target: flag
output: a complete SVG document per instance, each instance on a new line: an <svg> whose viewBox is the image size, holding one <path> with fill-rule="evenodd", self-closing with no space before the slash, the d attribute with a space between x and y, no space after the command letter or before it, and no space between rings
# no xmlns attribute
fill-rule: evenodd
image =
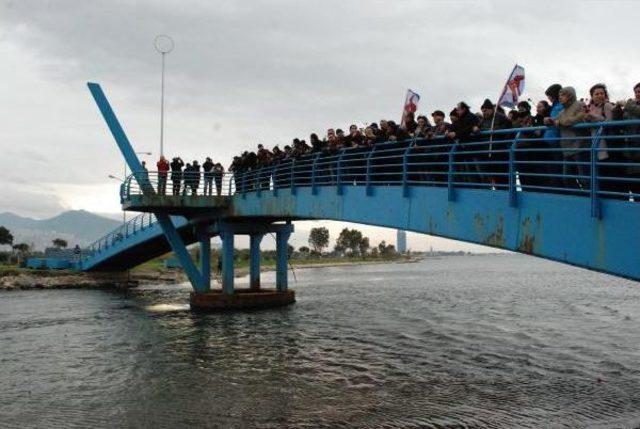
<svg viewBox="0 0 640 429"><path fill-rule="evenodd" d="M497 104L500 106L506 106L511 108L515 108L520 96L523 92L525 87L525 72L523 67L516 64L507 81L500 96Z"/></svg>
<svg viewBox="0 0 640 429"><path fill-rule="evenodd" d="M403 112L400 125L404 129L406 117L408 112L415 113L417 110L417 106L420 99L420 95L416 93L409 89L408 88L404 104Z"/></svg>

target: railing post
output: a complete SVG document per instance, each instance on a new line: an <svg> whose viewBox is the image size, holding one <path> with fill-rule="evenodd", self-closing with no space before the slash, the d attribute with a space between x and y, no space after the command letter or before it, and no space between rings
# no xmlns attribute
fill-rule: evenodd
<svg viewBox="0 0 640 429"><path fill-rule="evenodd" d="M273 196L277 196L278 194L278 168L279 164L274 164L273 167L272 175L273 179Z"/></svg>
<svg viewBox="0 0 640 429"><path fill-rule="evenodd" d="M408 165L407 161L409 153L412 148L411 144L405 149L403 154L402 177L403 197L408 198L410 195L410 189L407 182L408 180Z"/></svg>
<svg viewBox="0 0 640 429"><path fill-rule="evenodd" d="M517 207L516 180L515 154L517 148L517 144L519 139L521 135L521 131L518 131L511 146L509 150L509 175L508 179L509 193L509 207Z"/></svg>
<svg viewBox="0 0 640 429"><path fill-rule="evenodd" d="M366 172L366 187L365 192L367 196L371 196L372 194L371 179L371 163L372 157L377 147L375 144L370 151L367 157Z"/></svg>
<svg viewBox="0 0 640 429"><path fill-rule="evenodd" d="M260 178L261 180L262 175L261 174L263 171L264 167L259 167L254 173L255 176L254 181L254 186L256 190L256 193L257 197L261 197L261 188L262 184Z"/></svg>
<svg viewBox="0 0 640 429"><path fill-rule="evenodd" d="M243 199L246 198L246 187L247 189L246 182L246 177L247 171L244 171L240 174L242 175L241 180L241 187L242 197Z"/></svg>
<svg viewBox="0 0 640 429"><path fill-rule="evenodd" d="M311 191L312 195L317 195L316 176L317 166L317 162L322 152L318 152L314 157L312 165L311 186Z"/></svg>
<svg viewBox="0 0 640 429"><path fill-rule="evenodd" d="M455 201L455 190L454 186L455 176L455 171L454 158L458 143L454 141L448 155L448 173L447 177L448 181L447 180L448 192L448 201Z"/></svg>
<svg viewBox="0 0 640 429"><path fill-rule="evenodd" d="M343 194L342 189L341 179L342 173L342 158L344 154L345 150L346 149L341 149L340 152L337 163L336 164L336 187L337 195L341 195Z"/></svg>
<svg viewBox="0 0 640 429"><path fill-rule="evenodd" d="M295 171L296 159L292 158L291 162L290 181L291 193L292 195L296 195L296 191L295 176L296 178Z"/></svg>
<svg viewBox="0 0 640 429"><path fill-rule="evenodd" d="M590 153L590 180L591 217L600 219L602 215L598 192L599 186L598 175L598 165L599 145L603 128L604 127L600 126L592 138Z"/></svg>

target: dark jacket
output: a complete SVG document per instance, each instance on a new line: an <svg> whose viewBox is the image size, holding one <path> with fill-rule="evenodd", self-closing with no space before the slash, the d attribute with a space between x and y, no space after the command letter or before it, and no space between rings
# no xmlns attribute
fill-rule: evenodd
<svg viewBox="0 0 640 429"><path fill-rule="evenodd" d="M493 117L487 118L483 118L479 126L481 130L485 131L487 130L491 130L491 126L493 121L493 130L497 130L506 129L512 128L512 123L504 114L500 112L496 112L495 119L494 122Z"/></svg>
<svg viewBox="0 0 640 429"><path fill-rule="evenodd" d="M455 138L461 142L467 142L472 140L473 128L479 125L479 120L477 116L469 111L459 117L457 121L451 125L450 130L456 134Z"/></svg>
<svg viewBox="0 0 640 429"><path fill-rule="evenodd" d="M204 172L204 177L207 178L212 178L213 176L212 172L211 172L214 166L213 162L209 160L208 160L203 163L202 168Z"/></svg>

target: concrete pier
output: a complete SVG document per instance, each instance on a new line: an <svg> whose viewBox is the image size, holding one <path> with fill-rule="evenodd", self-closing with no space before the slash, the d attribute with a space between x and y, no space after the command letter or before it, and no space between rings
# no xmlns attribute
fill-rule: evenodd
<svg viewBox="0 0 640 429"><path fill-rule="evenodd" d="M285 306L295 302L295 291L288 289L282 292L275 289L262 289L258 290L248 289L238 289L232 294L225 293L222 289L215 289L205 293L192 293L190 299L191 309L199 311L217 312L260 309L273 308Z"/></svg>

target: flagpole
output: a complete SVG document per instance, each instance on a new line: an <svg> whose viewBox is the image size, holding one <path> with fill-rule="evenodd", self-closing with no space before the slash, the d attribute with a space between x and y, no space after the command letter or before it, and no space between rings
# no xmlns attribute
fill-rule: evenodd
<svg viewBox="0 0 640 429"><path fill-rule="evenodd" d="M491 153L492 147L493 134L495 119L499 105L500 101L504 95L510 78L513 74L518 66L517 62L514 67L510 73L496 102L493 115L491 124L490 133L489 158L493 154Z"/></svg>

